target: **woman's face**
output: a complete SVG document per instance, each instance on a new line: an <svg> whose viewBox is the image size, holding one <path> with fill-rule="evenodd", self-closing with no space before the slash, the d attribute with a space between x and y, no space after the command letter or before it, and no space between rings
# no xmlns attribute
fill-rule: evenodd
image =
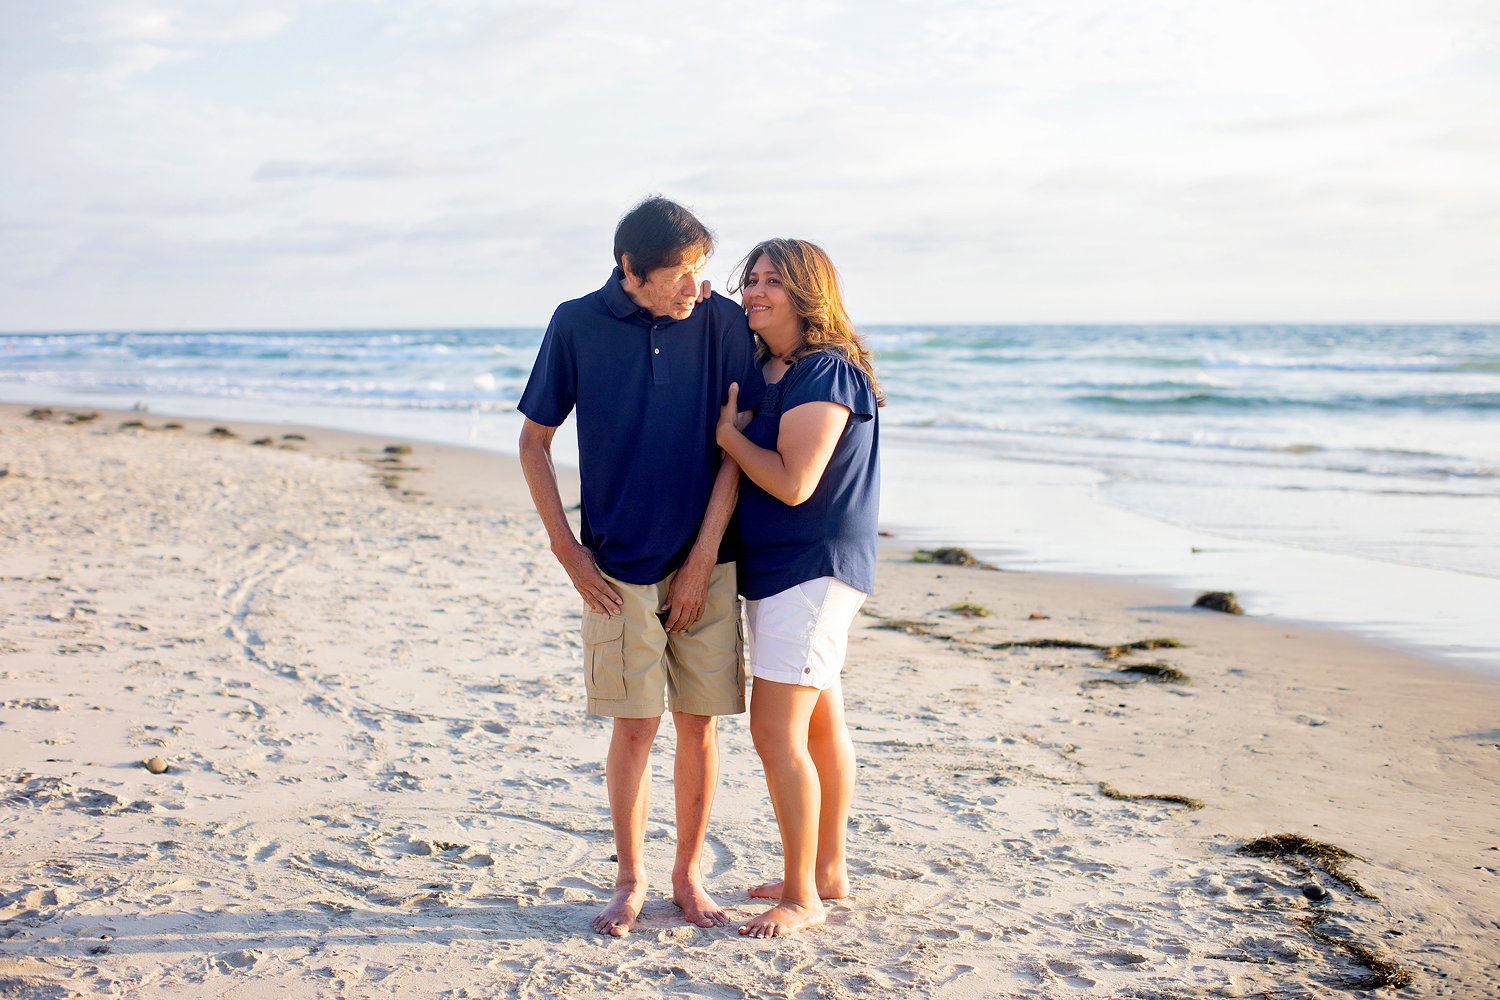
<svg viewBox="0 0 1500 1000"><path fill-rule="evenodd" d="M749 327L765 339L769 333L772 339L784 339L788 337L800 337L802 329L801 317L796 312L782 285L780 276L768 255L762 254L754 264L746 281L741 290L742 305L746 312Z"/></svg>

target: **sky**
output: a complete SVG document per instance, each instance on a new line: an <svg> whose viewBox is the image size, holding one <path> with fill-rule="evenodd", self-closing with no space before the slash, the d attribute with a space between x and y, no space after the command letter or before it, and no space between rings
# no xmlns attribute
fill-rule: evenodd
<svg viewBox="0 0 1500 1000"><path fill-rule="evenodd" d="M1500 322L1500 5L1490 0L770 0L749 4L468 0L194 0L5 0L0 5L0 331L494 326L543 326L557 303L598 288L609 275L612 226L635 201L657 192L690 206L720 237L709 274L722 289L734 262L760 238L794 235L823 243L842 272L856 323L1189 322Z"/></svg>

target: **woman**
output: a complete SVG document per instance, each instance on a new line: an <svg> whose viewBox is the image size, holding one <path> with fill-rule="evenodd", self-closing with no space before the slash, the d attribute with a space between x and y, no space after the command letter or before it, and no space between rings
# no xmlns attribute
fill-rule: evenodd
<svg viewBox="0 0 1500 1000"><path fill-rule="evenodd" d="M739 932L756 937L779 936L824 922L823 899L846 896L845 832L855 783L853 749L845 724L839 678L852 622L873 586L879 482L877 409L883 403L869 354L847 317L835 269L823 249L805 241L776 239L761 244L741 263L738 286L751 330L756 333L767 389L759 408L744 430L736 429L737 387L732 386L717 426L717 442L738 463L745 476L738 513L741 541L738 563L740 591L746 598L752 676L751 731L764 767L784 847L784 879L749 890L752 896L778 899L776 906L746 923Z"/></svg>

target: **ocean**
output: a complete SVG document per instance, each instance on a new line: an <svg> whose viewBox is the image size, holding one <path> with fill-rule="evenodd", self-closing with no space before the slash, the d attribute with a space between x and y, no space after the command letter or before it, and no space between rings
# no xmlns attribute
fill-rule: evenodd
<svg viewBox="0 0 1500 1000"><path fill-rule="evenodd" d="M903 543L961 544L1004 567L1110 575L1186 588L1235 590L1249 612L1343 628L1500 671L1500 325L866 326L889 403L882 416L884 462L882 525ZM153 413L287 422L514 451L520 417L513 411L541 338L541 329L0 334L0 401L65 406L148 407ZM562 433L558 458L576 454Z"/></svg>

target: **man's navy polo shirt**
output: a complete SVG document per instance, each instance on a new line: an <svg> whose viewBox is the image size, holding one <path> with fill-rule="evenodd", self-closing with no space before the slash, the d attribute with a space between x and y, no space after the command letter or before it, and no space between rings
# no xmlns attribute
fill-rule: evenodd
<svg viewBox="0 0 1500 1000"><path fill-rule="evenodd" d="M582 542L594 552L602 571L628 584L658 583L682 564L694 544L721 460L714 429L731 381L740 383L739 409L755 409L765 388L742 307L718 293L696 306L688 319L657 318L631 300L622 288L623 273L618 267L600 290L557 307L517 410L540 425L558 427L576 407L582 498ZM721 546L720 563L734 558L731 547Z"/></svg>

